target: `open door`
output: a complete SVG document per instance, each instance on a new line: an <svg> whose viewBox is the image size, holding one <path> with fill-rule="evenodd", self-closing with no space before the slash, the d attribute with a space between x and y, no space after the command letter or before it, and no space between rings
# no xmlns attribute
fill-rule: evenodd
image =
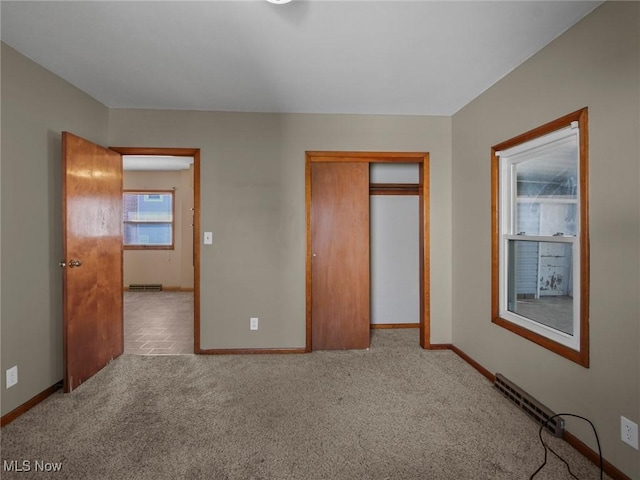
<svg viewBox="0 0 640 480"><path fill-rule="evenodd" d="M63 290L64 391L69 392L91 377L113 359L123 353L123 294L122 289L123 273L122 240L122 160L120 154L66 132L62 133L63 193Z"/></svg>

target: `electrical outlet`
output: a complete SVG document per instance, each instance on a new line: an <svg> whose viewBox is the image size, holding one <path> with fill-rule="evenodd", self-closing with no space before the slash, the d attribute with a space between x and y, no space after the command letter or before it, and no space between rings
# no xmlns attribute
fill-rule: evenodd
<svg viewBox="0 0 640 480"><path fill-rule="evenodd" d="M18 382L18 369L17 365L6 370L6 387L7 389L17 384Z"/></svg>
<svg viewBox="0 0 640 480"><path fill-rule="evenodd" d="M625 417L621 415L621 439L632 447L638 450L638 425Z"/></svg>
<svg viewBox="0 0 640 480"><path fill-rule="evenodd" d="M258 323L259 319L256 317L251 317L250 320L250 330L258 330Z"/></svg>

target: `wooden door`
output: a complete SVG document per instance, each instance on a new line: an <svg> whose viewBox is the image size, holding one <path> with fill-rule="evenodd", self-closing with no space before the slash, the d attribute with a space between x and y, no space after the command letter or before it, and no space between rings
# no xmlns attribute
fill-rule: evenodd
<svg viewBox="0 0 640 480"><path fill-rule="evenodd" d="M122 160L119 154L64 131L62 138L63 188L63 246L64 250L63 279L63 338L64 360L64 391L69 392L100 370L109 362L123 352L122 229Z"/></svg>
<svg viewBox="0 0 640 480"><path fill-rule="evenodd" d="M369 347L370 339L369 220L369 164L365 162L343 163L328 162L311 164L311 243L312 261L311 274L313 279L311 297L312 349L361 349Z"/></svg>

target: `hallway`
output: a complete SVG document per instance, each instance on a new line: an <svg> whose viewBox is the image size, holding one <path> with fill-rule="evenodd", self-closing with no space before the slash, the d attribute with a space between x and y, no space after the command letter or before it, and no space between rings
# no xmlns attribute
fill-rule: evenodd
<svg viewBox="0 0 640 480"><path fill-rule="evenodd" d="M124 295L124 353L138 355L171 355L192 354L194 341L194 303L193 292L132 292L126 291Z"/></svg>

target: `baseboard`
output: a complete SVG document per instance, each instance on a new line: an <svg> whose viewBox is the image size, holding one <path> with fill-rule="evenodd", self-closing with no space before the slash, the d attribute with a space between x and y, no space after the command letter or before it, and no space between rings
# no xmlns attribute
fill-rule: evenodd
<svg viewBox="0 0 640 480"><path fill-rule="evenodd" d="M61 388L62 380L49 387L13 410L0 418L0 427L3 427L11 422L47 398Z"/></svg>
<svg viewBox="0 0 640 480"><path fill-rule="evenodd" d="M451 350L453 346L450 344L428 344L430 345L424 349L428 350Z"/></svg>
<svg viewBox="0 0 640 480"><path fill-rule="evenodd" d="M450 349L454 352L473 367L484 376L491 382L494 383L495 381L495 375L490 372L485 368L453 344Z"/></svg>
<svg viewBox="0 0 640 480"><path fill-rule="evenodd" d="M370 324L370 328L373 329L390 329L411 328L419 328L421 324L417 323L396 323L394 324Z"/></svg>
<svg viewBox="0 0 640 480"><path fill-rule="evenodd" d="M308 353L305 348L275 348L271 349L267 348L258 349L244 348L239 349L201 349L195 353L197 354L208 355L243 355L266 354L301 354Z"/></svg>
<svg viewBox="0 0 640 480"><path fill-rule="evenodd" d="M600 458L598 453L594 451L588 446L568 431L564 431L563 439L584 456L599 468L600 464ZM473 367L491 382L495 383L495 375L490 372L460 349L454 345L449 348ZM615 480L632 480L607 460L603 459L603 469L605 473Z"/></svg>
<svg viewBox="0 0 640 480"><path fill-rule="evenodd" d="M592 462L599 467L600 461L599 454L593 450L580 440L568 431L565 431L563 435L563 439ZM605 473L615 480L632 480L612 464L603 458L603 469Z"/></svg>

